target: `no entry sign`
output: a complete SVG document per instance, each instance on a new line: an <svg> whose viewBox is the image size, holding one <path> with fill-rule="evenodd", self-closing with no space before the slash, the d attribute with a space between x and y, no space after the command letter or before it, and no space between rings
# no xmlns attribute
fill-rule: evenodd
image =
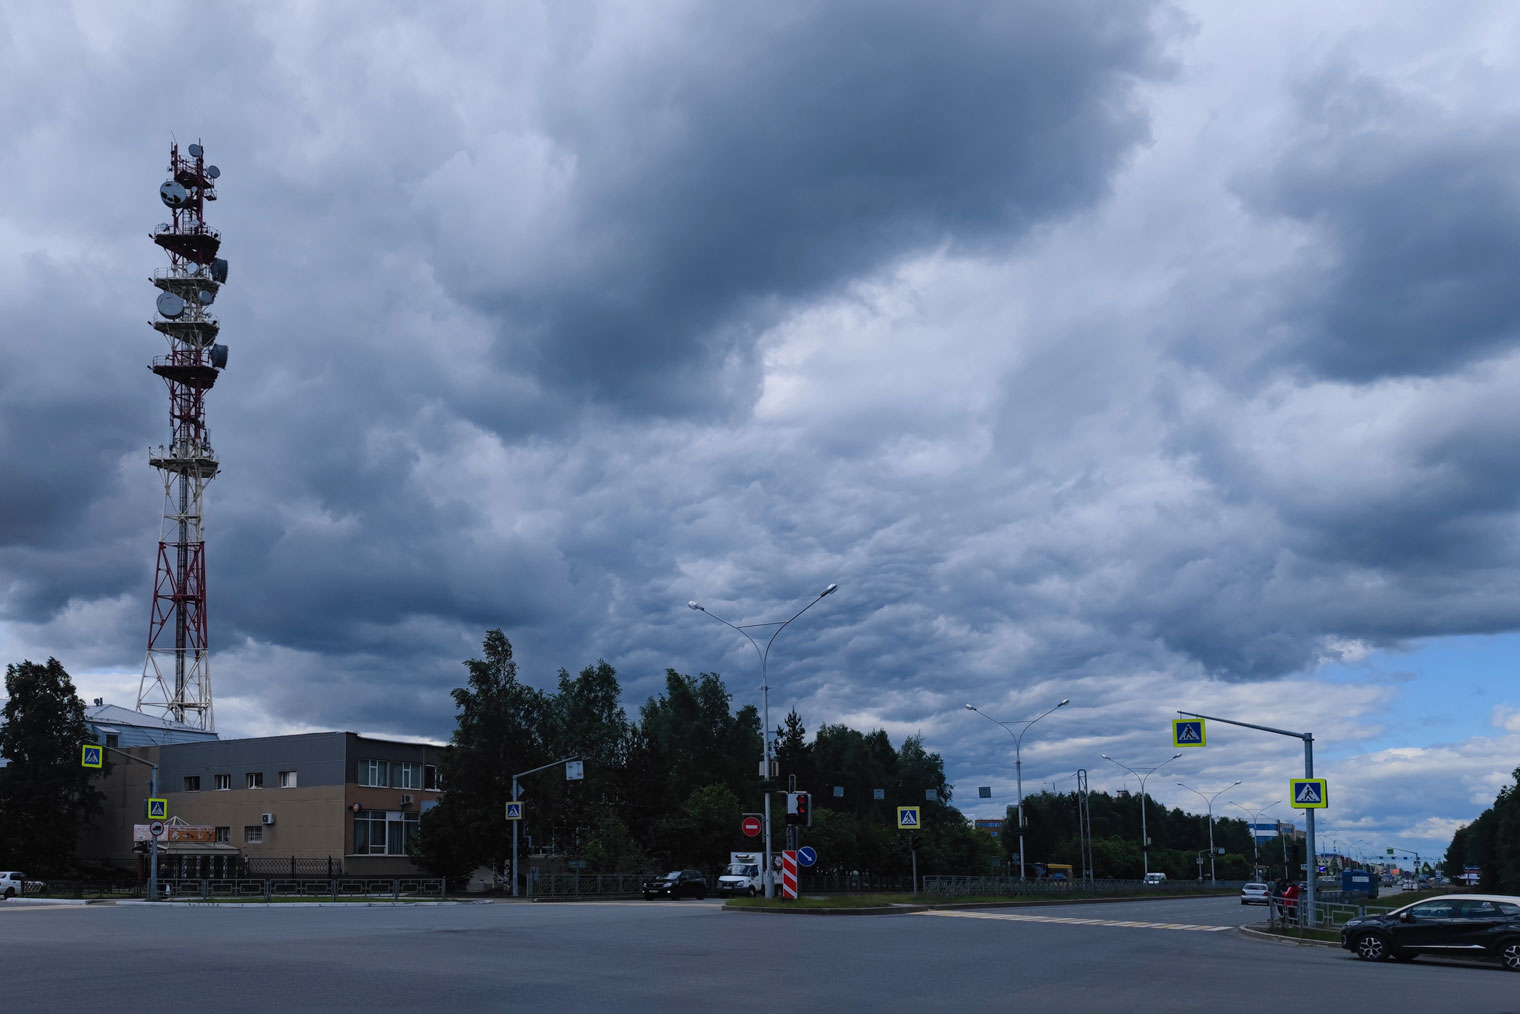
<svg viewBox="0 0 1520 1014"><path fill-rule="evenodd" d="M756 837L760 835L762 831L762 823L759 818L752 816L747 816L742 820L741 828L744 834L749 837Z"/></svg>

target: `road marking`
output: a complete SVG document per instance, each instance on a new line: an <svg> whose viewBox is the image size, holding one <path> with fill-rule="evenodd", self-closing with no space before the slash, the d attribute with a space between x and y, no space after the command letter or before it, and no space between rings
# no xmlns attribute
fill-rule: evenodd
<svg viewBox="0 0 1520 1014"><path fill-rule="evenodd" d="M1165 923L1037 915L1025 914L942 910L916 913L914 914L931 916L1074 925L1089 925L1128 928L1138 928L1201 932L1221 932L1235 929L1235 927L1176 923Z"/></svg>

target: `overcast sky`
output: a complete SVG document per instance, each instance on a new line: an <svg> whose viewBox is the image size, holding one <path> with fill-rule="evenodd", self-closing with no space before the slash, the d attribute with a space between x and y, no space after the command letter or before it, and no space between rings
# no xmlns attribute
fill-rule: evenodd
<svg viewBox="0 0 1520 1014"><path fill-rule="evenodd" d="M1332 837L1438 853L1520 765L1520 469L1520 284L1520 9L1511 3L890 3L12 4L0 9L0 462L0 659L59 657L84 695L133 706L144 656L163 489L145 451L170 433L148 275L167 261L150 240L171 139L201 142L223 172L210 213L232 270L215 308L232 355L206 411L224 470L207 491L208 592L217 723L224 736L335 728L446 739L455 687L489 627L505 630L531 683L605 658L618 668L631 710L661 687L664 669L722 672L740 703L760 702L757 656L737 634L685 606L693 598L733 623L785 619L833 581L840 587L778 637L770 659L770 714L926 737L973 816L996 816L1014 796L1013 739L963 706L1012 722L1072 699L1024 739L1024 789L1136 785L1101 753L1140 769L1172 756L1169 721L1179 708L1314 733ZM1146 786L1162 803L1203 809L1186 784L1253 807L1282 799L1303 758L1296 740L1220 726Z"/></svg>

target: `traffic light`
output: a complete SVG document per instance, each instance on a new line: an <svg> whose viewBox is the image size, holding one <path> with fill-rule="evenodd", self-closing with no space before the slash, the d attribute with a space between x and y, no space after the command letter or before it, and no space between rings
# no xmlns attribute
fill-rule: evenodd
<svg viewBox="0 0 1520 1014"><path fill-rule="evenodd" d="M910 848L915 851L920 847L920 836L917 832L910 835Z"/></svg>
<svg viewBox="0 0 1520 1014"><path fill-rule="evenodd" d="M806 792L788 792L787 797L787 811L786 822L790 825L811 826L810 795Z"/></svg>

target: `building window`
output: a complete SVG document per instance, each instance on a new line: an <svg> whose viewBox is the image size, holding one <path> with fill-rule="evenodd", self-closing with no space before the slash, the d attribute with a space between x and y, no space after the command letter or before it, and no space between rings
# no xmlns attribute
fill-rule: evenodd
<svg viewBox="0 0 1520 1014"><path fill-rule="evenodd" d="M402 856L411 854L419 826L419 813L410 812L361 810L356 816L354 822L354 854L361 854Z"/></svg>
<svg viewBox="0 0 1520 1014"><path fill-rule="evenodd" d="M262 772L250 772L246 774L246 788L251 789L262 788L264 783Z"/></svg>
<svg viewBox="0 0 1520 1014"><path fill-rule="evenodd" d="M216 774L214 777L216 790L230 790L230 774Z"/></svg>
<svg viewBox="0 0 1520 1014"><path fill-rule="evenodd" d="M288 771L279 771L279 788L293 788L297 787L297 773L293 770Z"/></svg>
<svg viewBox="0 0 1520 1014"><path fill-rule="evenodd" d="M392 765L396 788L409 789L420 789L422 785L422 776L421 765L414 763L399 762Z"/></svg>
<svg viewBox="0 0 1520 1014"><path fill-rule="evenodd" d="M115 748L119 747L119 734L107 734L105 744L109 748Z"/></svg>
<svg viewBox="0 0 1520 1014"><path fill-rule="evenodd" d="M196 792L200 791L200 776L185 776L183 780L184 786L184 791L189 792Z"/></svg>
<svg viewBox="0 0 1520 1014"><path fill-rule="evenodd" d="M250 825L244 827L244 844L259 844L263 842L263 834L264 830L262 825Z"/></svg>
<svg viewBox="0 0 1520 1014"><path fill-rule="evenodd" d="M362 786L383 787L389 787L389 763L382 760L361 760L359 761L358 784Z"/></svg>
<svg viewBox="0 0 1520 1014"><path fill-rule="evenodd" d="M230 843L230 827L226 826L217 826L215 829L215 840L219 843Z"/></svg>
<svg viewBox="0 0 1520 1014"><path fill-rule="evenodd" d="M437 767L434 765L424 765L423 788L430 790L436 790L440 788Z"/></svg>

